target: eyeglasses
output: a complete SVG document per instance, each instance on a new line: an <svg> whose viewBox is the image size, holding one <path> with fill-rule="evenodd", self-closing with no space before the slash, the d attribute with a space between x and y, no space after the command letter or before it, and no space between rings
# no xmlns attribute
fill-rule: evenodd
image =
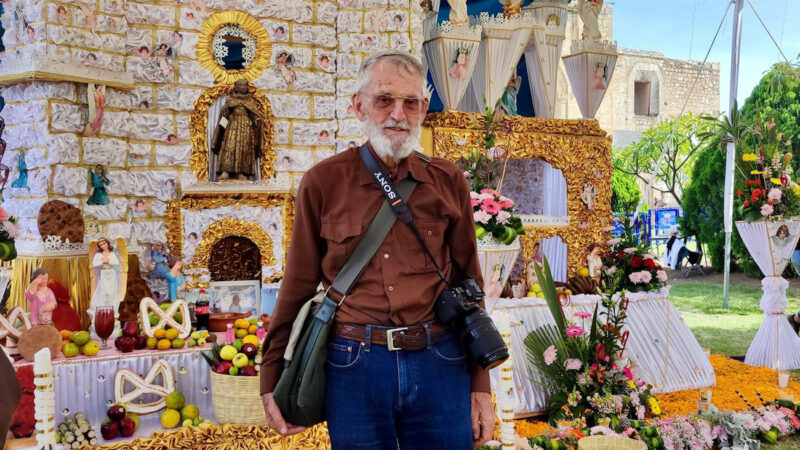
<svg viewBox="0 0 800 450"><path fill-rule="evenodd" d="M372 98L372 106L377 110L384 113L391 112L395 107L398 101L402 103L403 109L406 115L411 116L415 116L420 114L422 106L429 99L418 97L397 97L386 94L368 94L362 93L362 95Z"/></svg>

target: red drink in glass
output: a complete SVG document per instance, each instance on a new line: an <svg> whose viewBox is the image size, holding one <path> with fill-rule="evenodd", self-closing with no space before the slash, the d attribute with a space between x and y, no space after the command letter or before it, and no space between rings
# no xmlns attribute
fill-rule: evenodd
<svg viewBox="0 0 800 450"><path fill-rule="evenodd" d="M102 340L102 344L101 349L108 349L107 340L113 332L115 323L114 312L113 307L100 307L95 310L94 324L95 332Z"/></svg>

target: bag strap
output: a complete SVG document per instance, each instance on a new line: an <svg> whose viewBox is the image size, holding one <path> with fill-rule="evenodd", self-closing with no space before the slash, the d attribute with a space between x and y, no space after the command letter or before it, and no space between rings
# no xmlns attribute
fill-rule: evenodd
<svg viewBox="0 0 800 450"><path fill-rule="evenodd" d="M341 303L353 287L371 259L388 234L397 218L392 212L392 207L388 202L384 202L373 220L364 236L329 288L334 290L342 295ZM412 179L408 178L399 182L397 193L403 198L409 198L418 182ZM361 147L369 152L366 144Z"/></svg>
<svg viewBox="0 0 800 450"><path fill-rule="evenodd" d="M380 190L387 200L387 202L384 206L390 205L391 211L395 217L409 227L426 254L436 269L440 278L449 289L451 287L449 282L444 275L441 269L433 257L423 239L418 229L414 224L411 212L404 200L404 196L398 194L390 177L385 174L381 169L378 163L365 144L359 150L362 160L369 170Z"/></svg>

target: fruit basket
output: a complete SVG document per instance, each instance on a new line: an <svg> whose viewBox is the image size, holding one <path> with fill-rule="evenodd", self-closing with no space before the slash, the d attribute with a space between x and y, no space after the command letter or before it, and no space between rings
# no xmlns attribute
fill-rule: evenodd
<svg viewBox="0 0 800 450"><path fill-rule="evenodd" d="M211 370L210 374L213 406L215 415L218 423L227 423L241 426L262 425L266 424L265 411L259 394L260 390L260 376L235 376L218 374Z"/></svg>
<svg viewBox="0 0 800 450"><path fill-rule="evenodd" d="M209 325L208 327L210 332L225 332L228 323L232 323L238 319L246 318L250 316L250 313L211 313L209 316Z"/></svg>
<svg viewBox="0 0 800 450"><path fill-rule="evenodd" d="M583 438L578 441L578 450L646 450L647 446L644 442L619 436L612 436L596 435Z"/></svg>

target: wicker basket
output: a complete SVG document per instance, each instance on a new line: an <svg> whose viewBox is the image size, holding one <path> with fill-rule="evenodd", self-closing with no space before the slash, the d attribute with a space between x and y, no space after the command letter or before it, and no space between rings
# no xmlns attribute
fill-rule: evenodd
<svg viewBox="0 0 800 450"><path fill-rule="evenodd" d="M217 423L225 423L243 426L260 425L266 424L266 418L264 408L260 396L260 376L237 376L223 375L210 371L212 398Z"/></svg>
<svg viewBox="0 0 800 450"><path fill-rule="evenodd" d="M644 442L623 437L617 436L612 436L596 435L583 438L578 441L578 450L646 450L647 448Z"/></svg>

